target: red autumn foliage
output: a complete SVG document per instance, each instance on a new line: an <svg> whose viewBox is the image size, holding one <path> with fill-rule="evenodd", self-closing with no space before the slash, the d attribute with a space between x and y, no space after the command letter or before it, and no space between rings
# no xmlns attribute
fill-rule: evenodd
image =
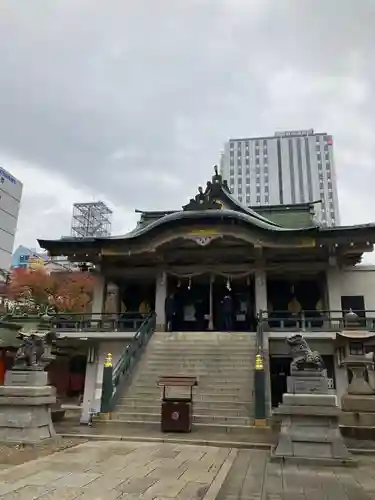
<svg viewBox="0 0 375 500"><path fill-rule="evenodd" d="M94 277L90 274L77 271L75 272L57 272L49 274L42 269L37 269L33 270L23 268L19 268L12 271L7 290L7 298L21 305L41 307L51 306L60 312L85 312L89 310L91 304L94 285Z"/></svg>

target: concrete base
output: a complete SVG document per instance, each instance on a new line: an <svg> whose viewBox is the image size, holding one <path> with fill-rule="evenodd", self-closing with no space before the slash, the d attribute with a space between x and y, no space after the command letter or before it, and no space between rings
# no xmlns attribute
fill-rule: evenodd
<svg viewBox="0 0 375 500"><path fill-rule="evenodd" d="M296 461L316 461L320 464L322 460L339 465L351 460L351 456L345 445L338 426L339 411L336 396L325 394L284 394L283 402L275 412L282 417L281 429L277 446L273 454L274 458L292 459Z"/></svg>
<svg viewBox="0 0 375 500"><path fill-rule="evenodd" d="M40 372L12 371L7 373L6 382L10 383L24 382L24 385L8 385L0 386L0 441L10 443L37 443L43 440L54 437L55 433L51 418L51 406L56 403L55 388L45 385L33 385L33 383L47 381L47 372Z"/></svg>

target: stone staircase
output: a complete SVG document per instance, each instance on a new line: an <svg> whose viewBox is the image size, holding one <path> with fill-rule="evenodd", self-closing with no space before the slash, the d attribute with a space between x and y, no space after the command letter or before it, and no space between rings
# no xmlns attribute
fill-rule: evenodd
<svg viewBox="0 0 375 500"><path fill-rule="evenodd" d="M157 332L153 336L137 366L130 384L119 399L111 421L132 425L152 426L160 428L160 406L161 390L156 384L160 376L189 375L198 377L198 387L194 388L193 423L195 427L227 432L238 431L246 431L253 423L253 374L256 344L255 333L205 332L175 332L171 333Z"/></svg>

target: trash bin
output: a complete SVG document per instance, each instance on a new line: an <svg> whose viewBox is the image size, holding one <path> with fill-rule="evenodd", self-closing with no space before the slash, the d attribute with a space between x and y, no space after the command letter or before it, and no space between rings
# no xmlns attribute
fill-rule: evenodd
<svg viewBox="0 0 375 500"><path fill-rule="evenodd" d="M158 382L159 387L163 388L162 402L161 407L161 428L162 432L191 432L193 416L193 387L197 386L197 379L194 377L174 376L176 377L161 377ZM185 388L189 391L186 396L172 397L168 397L166 390L168 388L174 388L172 387Z"/></svg>

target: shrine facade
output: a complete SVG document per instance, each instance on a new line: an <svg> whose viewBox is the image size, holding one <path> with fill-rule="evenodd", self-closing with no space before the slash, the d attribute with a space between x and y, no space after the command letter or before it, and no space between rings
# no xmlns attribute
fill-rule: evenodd
<svg viewBox="0 0 375 500"><path fill-rule="evenodd" d="M167 296L173 297L173 319L172 330L224 330L222 309L224 297L230 295L233 309L232 331L255 331L260 311L267 311L270 325L289 327L302 315L316 327L323 327L327 311L342 311L341 292L336 285L344 269L350 269L360 262L364 252L372 251L375 240L375 226L370 224L344 227L322 227L314 216L314 204L259 207L255 210L241 204L231 193L226 182L216 171L204 190L199 188L197 195L178 211L155 212L137 210L141 217L136 228L124 236L74 238L66 237L56 240L39 240L39 244L53 256L66 256L69 260L91 269L98 277L92 313L103 314L107 296L111 295L111 313L117 314L155 310L157 317L157 329L164 330L167 324L166 311Z"/></svg>

